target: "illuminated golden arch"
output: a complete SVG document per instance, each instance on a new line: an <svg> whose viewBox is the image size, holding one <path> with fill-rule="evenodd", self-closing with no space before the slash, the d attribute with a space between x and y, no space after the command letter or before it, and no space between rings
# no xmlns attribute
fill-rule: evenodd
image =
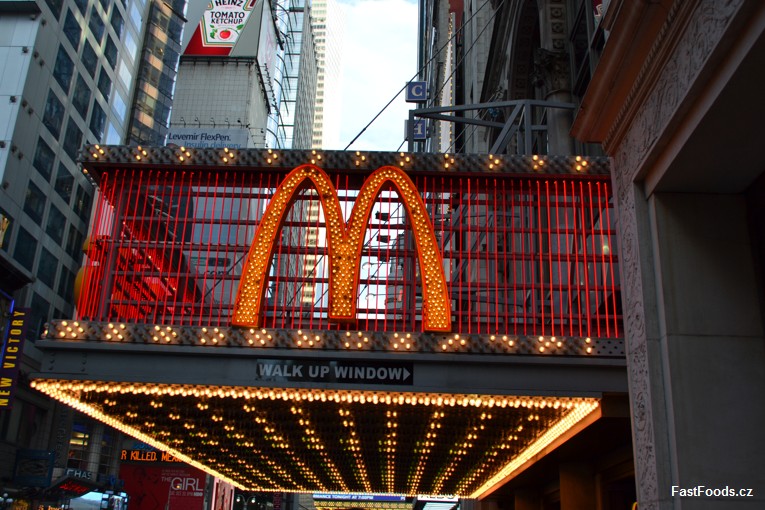
<svg viewBox="0 0 765 510"><path fill-rule="evenodd" d="M400 169L390 166L382 167L372 172L360 189L348 222L344 221L337 191L324 171L312 165L304 165L296 168L287 175L275 192L256 231L244 267L235 303L232 324L242 326L260 326L268 268L278 234L287 212L301 190L312 184L317 191L324 211L327 229L329 269L329 319L337 321L353 321L356 315L356 302L364 237L374 202L385 184L389 182L395 186L410 218L422 276L423 302L422 312L424 329L430 331L451 331L451 305L444 275L441 255L426 208L412 180Z"/></svg>

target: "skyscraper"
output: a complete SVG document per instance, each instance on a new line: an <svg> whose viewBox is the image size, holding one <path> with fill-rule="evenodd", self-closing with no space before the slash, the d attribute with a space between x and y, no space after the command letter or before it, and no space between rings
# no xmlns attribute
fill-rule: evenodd
<svg viewBox="0 0 765 510"><path fill-rule="evenodd" d="M35 2L3 1L0 22L0 212L0 335L4 347L3 380L14 381L0 404L0 467L3 489L11 493L23 486L38 491L38 500L56 501L57 496L45 491L70 468L92 474L94 480L115 476L119 433L106 426L55 404L28 388L28 374L39 369L40 352L33 344L50 318L73 316L74 310L73 292L89 230L90 212L96 189L75 163L83 143L116 144L130 140L138 144L164 135L168 103L173 87L175 59L168 49L179 44L185 0L167 3L150 0L48 0ZM51 469L45 477L30 478L24 467L32 461ZM144 67L142 85L135 85L143 61L153 62L153 72ZM151 45L149 53L141 52L143 41L161 40ZM165 109L161 113L155 101L162 94ZM137 137L127 134L135 127Z"/></svg>
<svg viewBox="0 0 765 510"><path fill-rule="evenodd" d="M337 149L339 142L339 127L337 123L340 117L341 75L342 48L344 41L344 22L343 13L335 0L315 0L312 5L313 28L316 42L317 73L316 86L316 96L312 144L313 148ZM332 115L325 116L325 112L332 112Z"/></svg>

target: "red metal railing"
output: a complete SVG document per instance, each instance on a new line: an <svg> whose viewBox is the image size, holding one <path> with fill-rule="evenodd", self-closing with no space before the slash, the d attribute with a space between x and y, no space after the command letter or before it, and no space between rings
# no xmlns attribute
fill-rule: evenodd
<svg viewBox="0 0 765 510"><path fill-rule="evenodd" d="M612 197L608 176L542 175L538 176L429 174L411 176L430 214L443 259L452 305L453 332L466 333L592 337L611 338L620 336L621 312ZM212 326L229 326L239 281L251 241L270 196L283 178L283 173L234 169L226 172L194 169L161 170L143 169L102 171L78 309L79 319ZM341 325L327 321L328 260L324 218L316 191L305 190L287 213L273 257L266 289L265 328L354 329L389 331L421 331L422 295L416 248L404 205L392 188L385 188L376 201L365 237L358 292L357 324ZM347 220L361 182L355 175L329 172Z"/></svg>

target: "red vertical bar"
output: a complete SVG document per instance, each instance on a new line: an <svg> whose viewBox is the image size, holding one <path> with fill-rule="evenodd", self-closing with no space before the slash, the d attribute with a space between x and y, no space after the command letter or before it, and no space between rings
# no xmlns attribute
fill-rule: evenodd
<svg viewBox="0 0 765 510"><path fill-rule="evenodd" d="M554 183L555 213L556 241L557 247L557 265L558 293L559 315L558 319L559 321L558 334L554 330L553 333L561 336L565 335L564 330L565 318L563 301L562 273L563 275L561 244L561 235L560 202L560 197L558 187L558 183L557 179Z"/></svg>
<svg viewBox="0 0 765 510"><path fill-rule="evenodd" d="M537 243L536 248L538 252L536 256L538 263L536 274L532 281L532 286L535 286L538 281L539 285L539 303L534 302L533 317L535 328L534 334L538 334L541 329L541 334L545 336L544 293L543 259L542 221L541 218L542 202L541 197L541 189L540 182L536 180L536 231ZM539 328L540 318L541 316L541 328ZM537 294L532 291L532 296Z"/></svg>
<svg viewBox="0 0 765 510"><path fill-rule="evenodd" d="M496 212L489 214L489 195L490 191L488 178L483 179L484 190L481 194L485 197L483 198L485 211L484 220L485 225L484 232L485 246L486 244L485 255L485 282L483 286L484 292L483 305L486 309L485 313L486 333L490 333L491 314L490 316L491 303L489 298L490 294L490 260L489 253L492 249L496 254L496 247L492 248L491 239L489 228L489 218L493 218L496 223ZM496 312L496 303L494 306ZM496 276L494 279L496 284Z"/></svg>
<svg viewBox="0 0 765 510"><path fill-rule="evenodd" d="M593 268L592 272L595 295L595 304L596 328L598 337L601 337L600 311L597 297L598 289L597 272L594 267L597 263L597 249L595 244L596 240L595 238L596 234L594 212L594 203L592 189L592 183L588 181L589 208L590 224L590 237L592 250L590 256L593 262Z"/></svg>
<svg viewBox="0 0 765 510"><path fill-rule="evenodd" d="M150 225L147 230L151 231L151 222L144 221L145 211L148 206L148 200L144 197L140 220L137 216L139 199L142 195L144 171L140 170L138 188L132 186L133 177L131 173L131 189L128 200L132 199L133 208L132 212L125 211L124 213L133 219L129 221L123 216L126 231L130 231L124 236L127 245L121 251L124 255L128 265L134 249L136 253L143 253L145 258L147 248L140 246L139 225ZM124 321L132 318L132 312L127 312L134 306L141 307L141 294L140 289L143 269L138 275L136 270L126 265L122 267L122 273L119 287L123 293L122 300L126 303L121 314ZM132 289L128 278L128 273L132 273L133 285ZM130 303L133 299L137 301L137 306ZM148 179L154 174L150 169ZM135 295L127 295L132 290ZM121 256L118 252L118 261Z"/></svg>
<svg viewBox="0 0 765 510"><path fill-rule="evenodd" d="M175 172L172 172L172 177L169 195L167 192L167 183L169 172L165 171L160 179L162 183L157 188L161 191L161 202L159 214L157 222L160 227L163 224L162 217L165 216L164 227L164 237L161 242L157 244L156 250L162 263L160 270L160 282L164 282L165 288L165 294L162 309L162 315L160 318L162 324L166 323L166 316L168 307L173 305L172 260L169 256L168 247L172 251L171 243L175 243L170 238L170 232L173 227L169 213L174 202L175 180ZM168 214L166 217L164 208L168 208ZM177 287L175 292L177 295Z"/></svg>
<svg viewBox="0 0 765 510"><path fill-rule="evenodd" d="M617 303L617 291L613 257L615 236L613 232L610 216L611 191L608 183L604 183L604 190L606 194L606 203L605 207L608 226L609 237L609 267L611 287L614 331L614 337L619 338L619 325Z"/></svg>
<svg viewBox="0 0 765 510"><path fill-rule="evenodd" d="M101 279L98 275L97 267L103 270L103 264L99 262L105 249L100 245L103 236L102 225L104 210L109 206L105 196L110 187L108 171L101 176L101 190L97 192L96 211L89 232L89 242L90 248L83 262L83 275L81 291L76 304L76 318L81 319L95 320L91 302L96 299L94 290L96 285Z"/></svg>
<svg viewBox="0 0 765 510"><path fill-rule="evenodd" d="M569 223L569 214L568 210L570 206L573 213L573 198L570 204L568 199L567 188L567 184L565 181L562 186L563 190L563 197L565 208L566 255L566 273L568 304L568 311L567 318L569 325L569 336L573 336L573 315L572 288L571 279L574 272L571 265L571 258L570 256L572 248L569 242L571 234Z"/></svg>
<svg viewBox="0 0 765 510"><path fill-rule="evenodd" d="M511 263L512 261L512 249L513 241L512 236L508 237L507 220L509 215L512 223L512 207L508 212L507 201L507 190L506 183L507 179L502 178L502 216L503 220L502 235L503 242L502 243L503 258L502 262L504 266L504 279L502 283L503 287L504 305L504 322L505 324L503 332L510 333L509 302L510 302L508 293L510 282L510 273L507 258L508 250L511 254ZM515 281L513 278L513 285Z"/></svg>
<svg viewBox="0 0 765 510"><path fill-rule="evenodd" d="M522 279L521 305L523 309L523 332L524 336L528 335L528 307L526 303L528 294L528 284L526 280L531 264L532 259L531 247L525 246L530 237L530 223L528 219L530 212L531 186L530 181L526 180L519 183L520 189L519 199L521 224L520 223L521 243L521 281ZM528 184L528 189L524 190L524 184Z"/></svg>
<svg viewBox="0 0 765 510"><path fill-rule="evenodd" d="M459 310L460 310L459 301L459 285L455 280L453 275L456 268L458 270L459 256L456 248L458 243L455 242L454 231L454 223L453 218L460 222L459 214L453 214L452 200L453 198L453 187L454 177L449 177L449 192L447 206L450 219L449 224L449 236L450 246L449 261L450 271L449 269L450 279L449 286L450 292L449 299L457 304L457 328L460 332L461 324ZM456 287L457 293L457 300L452 299ZM457 266L455 268L455 258L457 262Z"/></svg>
<svg viewBox="0 0 765 510"><path fill-rule="evenodd" d="M547 235L548 239L547 244L548 259L547 263L548 265L547 269L549 276L549 290L548 290L550 297L550 335L555 335L555 313L554 288L552 254L552 247L553 243L552 238L552 220L551 222L552 213L549 190L549 182L547 179L545 182L546 205L547 215Z"/></svg>
<svg viewBox="0 0 765 510"><path fill-rule="evenodd" d="M585 196L583 182L579 182L581 202L582 230L582 253L584 273L585 293L585 318L587 322L587 335L588 337L592 336L590 299L589 288L589 273L588 260L586 215L585 206Z"/></svg>
<svg viewBox="0 0 765 510"><path fill-rule="evenodd" d="M464 274L467 279L467 286L468 290L467 297L467 305L466 316L468 329L468 333L473 333L473 320L472 316L473 308L472 304L473 300L473 275L470 274L473 268L473 228L472 230L473 214L473 193L471 189L472 179L467 178L467 207L465 207L465 211L467 222L468 231L467 236L467 256L468 258L467 269ZM460 193L460 200L462 200L462 196ZM466 247L463 244L463 249Z"/></svg>
<svg viewBox="0 0 765 510"><path fill-rule="evenodd" d="M495 283L495 291L494 304L495 312L494 333L499 333L499 311L500 307L499 288L499 234L499 221L498 216L501 214L504 219L504 211L498 211L497 198L498 188L497 179L494 177L491 190L493 201L493 206L494 226L493 237L494 241L493 246L493 255L495 271L494 279ZM505 270L503 274L506 278Z"/></svg>
<svg viewBox="0 0 765 510"><path fill-rule="evenodd" d="M584 336L584 329L583 331L584 320L582 312L582 303L583 299L581 285L582 287L583 269L580 271L580 265L583 265L584 252L582 250L579 236L578 225L583 229L581 207L583 207L581 194L577 194L575 183L571 182L572 194L572 200L575 205L573 209L574 219L573 217L574 229L572 239L574 244L575 274L575 286L577 294L577 313L579 325L579 336Z"/></svg>
<svg viewBox="0 0 765 510"><path fill-rule="evenodd" d="M211 217L214 213L214 203L212 212L208 215L208 210L210 198L211 181L212 175L209 170L206 173L206 182L203 187L200 181L200 190L204 188L204 203L201 226L200 245L198 248L200 258L203 254L203 246L211 244L211 236L212 222ZM198 315L199 317L199 325L204 324L203 317L206 311L206 301L210 298L207 287L207 280L209 268L209 255L205 259L205 264L203 272L203 285L202 292L203 294ZM205 223L210 220L209 229ZM207 231L206 242L204 232ZM212 307L212 300L210 305Z"/></svg>

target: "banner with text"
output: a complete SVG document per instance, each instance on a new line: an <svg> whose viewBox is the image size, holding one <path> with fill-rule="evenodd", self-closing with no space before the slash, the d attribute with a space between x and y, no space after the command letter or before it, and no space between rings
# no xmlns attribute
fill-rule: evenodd
<svg viewBox="0 0 765 510"><path fill-rule="evenodd" d="M5 409L11 409L13 402L16 388L18 380L19 368L22 356L24 339L27 333L27 325L28 309L15 308L12 312L5 330L5 335L3 339L2 354L2 361L0 367L0 410Z"/></svg>

